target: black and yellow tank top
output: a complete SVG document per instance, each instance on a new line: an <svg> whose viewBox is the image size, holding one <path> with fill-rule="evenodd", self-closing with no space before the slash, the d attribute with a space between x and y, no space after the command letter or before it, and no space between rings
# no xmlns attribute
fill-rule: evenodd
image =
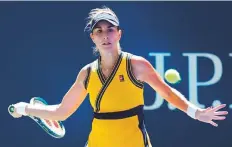
<svg viewBox="0 0 232 147"><path fill-rule="evenodd" d="M121 51L112 71L108 78L105 78L101 70L100 66L100 62L101 58L100 57L89 65L87 77L85 82L85 86L89 94L90 102L93 108L95 113L113 112L122 111L130 109L135 107L139 105L144 105L143 92L143 83L137 80L133 74L132 71L131 58L133 55L129 53L123 52Z"/></svg>

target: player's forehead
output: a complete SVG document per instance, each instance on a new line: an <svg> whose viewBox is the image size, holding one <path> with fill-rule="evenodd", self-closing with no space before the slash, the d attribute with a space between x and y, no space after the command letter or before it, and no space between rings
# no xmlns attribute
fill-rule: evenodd
<svg viewBox="0 0 232 147"><path fill-rule="evenodd" d="M98 28L102 29L100 28L106 28L117 27L115 26L109 22L105 20L102 20L100 21L95 25L94 29Z"/></svg>

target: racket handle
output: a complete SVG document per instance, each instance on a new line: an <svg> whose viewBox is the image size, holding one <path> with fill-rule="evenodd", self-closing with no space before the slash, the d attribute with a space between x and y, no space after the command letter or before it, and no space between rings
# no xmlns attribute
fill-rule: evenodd
<svg viewBox="0 0 232 147"><path fill-rule="evenodd" d="M8 112L11 114L14 113L15 109L16 108L12 105L11 104L8 108Z"/></svg>

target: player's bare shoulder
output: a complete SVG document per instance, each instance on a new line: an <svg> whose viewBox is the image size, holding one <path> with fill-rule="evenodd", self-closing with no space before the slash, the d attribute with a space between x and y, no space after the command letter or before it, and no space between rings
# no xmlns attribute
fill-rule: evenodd
<svg viewBox="0 0 232 147"><path fill-rule="evenodd" d="M131 62L133 70L137 71L138 72L144 72L144 71L148 65L149 64L149 60L148 62L144 57L135 55L131 56Z"/></svg>
<svg viewBox="0 0 232 147"><path fill-rule="evenodd" d="M148 60L147 61L144 57L140 56L135 55L131 56L131 59L130 59L132 67L132 71L135 76L138 80L143 81L145 82L147 78L147 75L153 71L154 69Z"/></svg>
<svg viewBox="0 0 232 147"><path fill-rule="evenodd" d="M78 74L76 82L77 82L80 83L78 82L84 83L84 81L85 81L91 67L91 63L90 63L86 65L80 70L80 72Z"/></svg>

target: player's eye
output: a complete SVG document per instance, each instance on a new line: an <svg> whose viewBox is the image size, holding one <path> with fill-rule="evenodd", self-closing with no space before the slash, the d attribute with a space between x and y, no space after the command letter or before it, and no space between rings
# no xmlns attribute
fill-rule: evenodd
<svg viewBox="0 0 232 147"><path fill-rule="evenodd" d="M103 31L99 29L95 32L100 33Z"/></svg>

